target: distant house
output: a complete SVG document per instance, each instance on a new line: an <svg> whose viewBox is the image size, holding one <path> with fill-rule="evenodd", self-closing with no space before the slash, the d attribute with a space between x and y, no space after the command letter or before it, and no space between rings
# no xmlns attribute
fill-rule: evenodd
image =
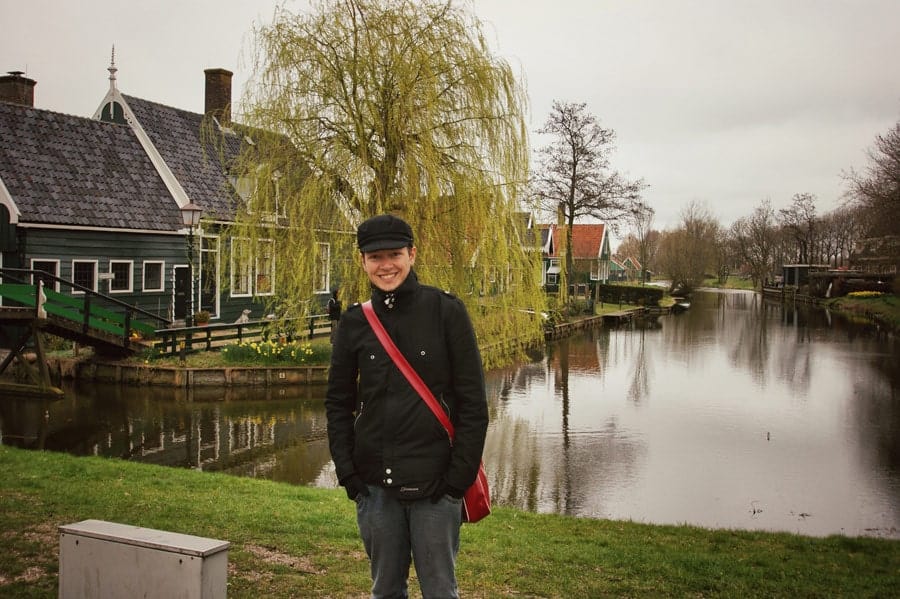
<svg viewBox="0 0 900 599"><path fill-rule="evenodd" d="M610 268L609 263L611 257L610 244L607 226L602 223L597 224L574 224L572 231L572 251L574 273L569 275L570 283L577 284L583 284L597 282L606 283L609 279Z"/></svg>
<svg viewBox="0 0 900 599"><path fill-rule="evenodd" d="M851 267L867 273L891 275L897 275L900 270L900 236L895 235L863 239L857 242L852 256Z"/></svg>
<svg viewBox="0 0 900 599"><path fill-rule="evenodd" d="M627 270L621 261L614 257L610 257L610 273L609 280L612 281L619 282L627 280Z"/></svg>
<svg viewBox="0 0 900 599"><path fill-rule="evenodd" d="M625 279L631 281L640 281L642 276L642 267L640 262L635 258L631 256L624 258L621 263L625 271Z"/></svg>
<svg viewBox="0 0 900 599"><path fill-rule="evenodd" d="M533 213L529 212L517 212L518 224L518 233L520 242L526 253L539 252L543 255L546 242L545 235L536 222ZM535 273L535 282L540 285L545 285L546 269L542 266L538 266L539 270Z"/></svg>
<svg viewBox="0 0 900 599"><path fill-rule="evenodd" d="M541 284L547 291L558 291L560 271L561 272L559 257L556 255L555 236L555 225L549 224L542 224L537 226L540 236L540 246L542 254L542 261Z"/></svg>
<svg viewBox="0 0 900 599"><path fill-rule="evenodd" d="M605 224L574 224L572 231L572 249L573 271L568 274L568 284L573 291L588 288L597 282L606 283L610 278L610 262L611 256L608 229ZM544 268L543 280L545 288L549 291L558 291L559 277L565 259L559 250L562 241L561 236L565 235L566 227L549 224L540 226Z"/></svg>
<svg viewBox="0 0 900 599"><path fill-rule="evenodd" d="M93 118L83 118L34 108L33 96L35 82L15 72L0 80L0 266L39 270L124 301L175 322L184 321L191 310L207 310L215 321L231 322L249 308L253 319L263 317L263 304L278 292L274 287L277 248L264 244L254 257L232 250L241 240L225 239L223 233L244 193L246 184L230 173L231 162L246 145L254 143L251 132L230 123L231 72L223 69L205 70L205 113L191 112L123 94L117 89L115 65L109 67L109 88ZM318 294L328 295L330 263L323 263ZM195 226L185 226L183 217L193 209L199 209L202 220ZM210 130L225 143L213 148L203 133ZM331 259L326 246L322 254Z"/></svg>

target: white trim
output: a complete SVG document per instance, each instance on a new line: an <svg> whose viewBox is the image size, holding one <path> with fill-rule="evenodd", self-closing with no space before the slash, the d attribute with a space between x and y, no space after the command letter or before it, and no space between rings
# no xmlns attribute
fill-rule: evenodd
<svg viewBox="0 0 900 599"><path fill-rule="evenodd" d="M541 249L544 253L549 254L551 251L552 241L553 239L554 225L550 224L547 229L548 234L547 235L547 239Z"/></svg>
<svg viewBox="0 0 900 599"><path fill-rule="evenodd" d="M59 225L39 223L30 223L24 222L17 225L22 228L35 229L62 230L68 232L74 231L95 232L109 232L122 233L145 234L172 235L182 236L186 234L187 229L183 228L175 231L169 230L156 230L138 229L116 228L110 228L91 226L63 225Z"/></svg>
<svg viewBox="0 0 900 599"><path fill-rule="evenodd" d="M250 291L257 296L271 296L275 294L275 263L276 259L275 250L275 242L271 239L260 239L258 243L259 248L264 243L269 245L269 267L268 272L260 272L260 258L259 254L254 256L253 289ZM267 292L259 292L259 279L260 275L267 276L269 279Z"/></svg>
<svg viewBox="0 0 900 599"><path fill-rule="evenodd" d="M60 259L53 259L31 258L30 263L30 270L43 270L35 268L35 262L40 262L55 263L55 273L49 273L58 278L60 277ZM50 288L54 291L59 292L59 281L53 281L53 286ZM34 275L32 275L32 284L35 284Z"/></svg>
<svg viewBox="0 0 900 599"><path fill-rule="evenodd" d="M166 163L135 115L127 102L118 89L110 89L107 93L94 115L94 120L99 120L104 107L111 102L117 102L122 106L125 122L129 125L175 201L180 209L191 201L187 193Z"/></svg>
<svg viewBox="0 0 900 599"><path fill-rule="evenodd" d="M331 283L331 246L330 242L317 242L317 246L316 265L316 283L321 282L323 272L320 272L320 268L324 268L324 286L318 286L314 289L314 293L326 293L330 291ZM326 249L324 257L319 255L322 248Z"/></svg>
<svg viewBox="0 0 900 599"><path fill-rule="evenodd" d="M234 244L237 243L249 245L250 239L242 237L232 237L230 241L231 245L229 255L229 293L230 297L252 297L253 271L253 264L252 257L248 255L245 260L236 260ZM242 267L242 274L246 275L246 289L241 288L240 292L236 292L236 288L235 281L240 280L236 270L236 264Z"/></svg>
<svg viewBox="0 0 900 599"><path fill-rule="evenodd" d="M21 214L14 200L3 182L2 178L0 178L0 205L6 206L10 214L10 224L18 224L19 218Z"/></svg>
<svg viewBox="0 0 900 599"><path fill-rule="evenodd" d="M220 258L221 236L202 233L200 237L199 249L200 255L199 262L201 266L198 275L199 284L198 293L198 301L202 309L203 297L203 290L206 285L206 281L204 278L204 273L208 268L210 261L213 265L214 273L212 284L215 289L215 300L213 309L209 310L213 320L220 318L221 314L221 298L222 296L220 282L221 256ZM209 240L213 240L215 249L209 249L210 244Z"/></svg>

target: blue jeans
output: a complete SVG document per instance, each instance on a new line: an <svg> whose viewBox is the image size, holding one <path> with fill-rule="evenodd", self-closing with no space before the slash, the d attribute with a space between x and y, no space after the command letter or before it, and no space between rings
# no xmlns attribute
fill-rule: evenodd
<svg viewBox="0 0 900 599"><path fill-rule="evenodd" d="M373 599L407 598L409 567L413 562L424 599L458 598L455 570L455 562L459 547L459 537L461 522L461 500L446 495L435 504L428 498L411 501L399 501L382 487L369 485L370 495L357 497L357 520L364 546L370 561Z"/></svg>

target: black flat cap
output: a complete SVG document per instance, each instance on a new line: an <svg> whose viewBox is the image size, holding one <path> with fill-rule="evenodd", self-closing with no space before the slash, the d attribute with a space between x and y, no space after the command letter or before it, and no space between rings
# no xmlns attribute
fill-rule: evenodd
<svg viewBox="0 0 900 599"><path fill-rule="evenodd" d="M402 219L389 214L383 214L368 219L359 225L357 232L358 247L361 252L371 252L386 249L394 249L409 246L413 243L413 235L411 227Z"/></svg>

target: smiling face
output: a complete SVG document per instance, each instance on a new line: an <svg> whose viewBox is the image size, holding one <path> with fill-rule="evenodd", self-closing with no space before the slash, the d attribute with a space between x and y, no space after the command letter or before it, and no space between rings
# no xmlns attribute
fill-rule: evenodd
<svg viewBox="0 0 900 599"><path fill-rule="evenodd" d="M371 283L379 289L385 292L395 291L406 279L415 261L416 246L391 249L387 249L361 253L362 265Z"/></svg>

